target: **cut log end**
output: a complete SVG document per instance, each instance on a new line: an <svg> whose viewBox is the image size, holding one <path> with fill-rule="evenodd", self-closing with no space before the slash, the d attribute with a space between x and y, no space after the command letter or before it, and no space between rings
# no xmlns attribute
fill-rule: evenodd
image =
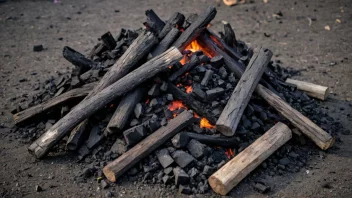
<svg viewBox="0 0 352 198"><path fill-rule="evenodd" d="M286 79L286 83L296 86L299 90L303 91L308 95L315 98L322 100L326 100L329 94L329 88L327 87L311 83L297 80L291 79L287 78L289 79Z"/></svg>
<svg viewBox="0 0 352 198"><path fill-rule="evenodd" d="M220 132L224 135L230 137L234 135L235 133L235 131L233 131L232 127L230 127L224 124L218 123L216 123L216 130Z"/></svg>
<svg viewBox="0 0 352 198"><path fill-rule="evenodd" d="M215 192L223 196L224 196L232 189L228 189L227 190L226 185L223 184L220 179L219 179L215 176L213 175L209 177L208 180L209 183L214 192Z"/></svg>
<svg viewBox="0 0 352 198"><path fill-rule="evenodd" d="M103 172L105 176L108 180L112 182L116 182L116 177L114 173L110 168L111 167L107 167L107 166L103 168Z"/></svg>

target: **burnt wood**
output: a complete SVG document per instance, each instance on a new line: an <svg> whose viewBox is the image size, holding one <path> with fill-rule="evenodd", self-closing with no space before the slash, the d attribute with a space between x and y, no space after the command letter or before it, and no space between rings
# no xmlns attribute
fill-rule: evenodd
<svg viewBox="0 0 352 198"><path fill-rule="evenodd" d="M227 45L233 48L236 48L237 46L237 42L235 34L230 24L226 21L222 21L224 29L224 37L222 38Z"/></svg>
<svg viewBox="0 0 352 198"><path fill-rule="evenodd" d="M100 66L99 68L99 63L93 61L87 58L82 54L67 46L66 45L63 49L63 54L64 58L78 68L79 68L81 74L91 69L97 69L102 67Z"/></svg>
<svg viewBox="0 0 352 198"><path fill-rule="evenodd" d="M265 70L272 56L272 52L264 47L259 47L253 56L240 79L227 103L220 116L216 123L216 129L226 136L233 136L241 119L243 113L250 99L252 94Z"/></svg>
<svg viewBox="0 0 352 198"><path fill-rule="evenodd" d="M147 24L151 31L158 35L162 30L164 28L165 24L151 8L150 10L146 10L145 15L146 13L147 19L146 24Z"/></svg>
<svg viewBox="0 0 352 198"><path fill-rule="evenodd" d="M179 134L179 138L178 136L176 137L184 141L188 139L188 141L191 139L194 139L204 144L211 146L219 146L223 147L230 148L238 147L239 143L240 143L237 138L238 137L216 137L208 135L201 134L189 132L182 132L180 133ZM184 142L181 144L186 145L187 145L188 142L185 143Z"/></svg>
<svg viewBox="0 0 352 198"><path fill-rule="evenodd" d="M196 112L199 116L204 117L212 124L215 124L216 122L216 118L206 109L202 106L200 102L199 102L189 94L185 93L174 85L170 83L169 82L168 88L168 92L172 94L175 99L180 100L189 108Z"/></svg>
<svg viewBox="0 0 352 198"><path fill-rule="evenodd" d="M192 111L184 111L176 117L170 120L167 125L160 128L125 153L121 156L104 167L103 172L106 177L109 181L114 182L124 173L160 146L185 127L195 121Z"/></svg>
<svg viewBox="0 0 352 198"><path fill-rule="evenodd" d="M187 72L191 70L196 66L200 64L200 61L198 57L199 56L193 55L190 60L189 62L184 65L179 69L172 74L172 75L167 79L171 82L175 81L177 78L183 75Z"/></svg>
<svg viewBox="0 0 352 198"><path fill-rule="evenodd" d="M169 65L173 64L182 58L182 54L175 48L173 47L162 54L152 59L111 85L94 95L80 103L61 119L39 138L29 146L28 151L38 158L41 158L47 154L51 148L65 136L71 130L79 123L90 116L97 111L117 98L130 91L142 83L151 78L160 72L168 69Z"/></svg>
<svg viewBox="0 0 352 198"><path fill-rule="evenodd" d="M160 54L169 48L173 42L177 39L181 32L181 31L176 28L171 28L171 29L168 33L152 51L151 53L152 57L156 56Z"/></svg>
<svg viewBox="0 0 352 198"><path fill-rule="evenodd" d="M86 131L89 124L88 122L84 122L83 124L76 126L76 127L73 133L70 133L70 135L67 141L66 145L66 149L69 150L74 151L78 149L80 147L84 140L85 132Z"/></svg>
<svg viewBox="0 0 352 198"><path fill-rule="evenodd" d="M195 21L198 16L198 14L194 13L193 13L189 15L185 21L183 25L183 28L186 29Z"/></svg>
<svg viewBox="0 0 352 198"><path fill-rule="evenodd" d="M113 50L116 46L117 45L115 40L110 32L108 32L106 33L101 36L101 39L105 45L109 50Z"/></svg>
<svg viewBox="0 0 352 198"><path fill-rule="evenodd" d="M167 22L157 37L161 40L170 32L172 28L177 28L177 29L181 27L184 22L185 18L184 15L178 12L175 12L168 20Z"/></svg>

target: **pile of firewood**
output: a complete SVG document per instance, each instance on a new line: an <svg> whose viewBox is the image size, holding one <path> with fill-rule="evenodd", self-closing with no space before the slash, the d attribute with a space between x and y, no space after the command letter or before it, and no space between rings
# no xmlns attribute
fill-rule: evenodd
<svg viewBox="0 0 352 198"><path fill-rule="evenodd" d="M291 127L296 137L303 138L302 133L323 150L330 148L335 140L331 135L301 113L312 111L317 102L306 95L323 100L327 97L328 88L290 79L288 73L271 61L272 52L262 46L253 50L237 39L231 25L223 20L224 32L218 36L207 27L216 14L215 7L209 7L201 15L193 14L186 18L182 13L175 13L165 23L151 10L146 11L147 19L144 24L145 28L134 31L123 29L115 39L109 32L101 36L101 42L93 48L89 55L85 56L69 47L64 47L63 56L77 68L72 74L48 81L43 92L29 103L30 108L13 111L16 125L31 126L33 130L45 132L28 147L29 152L40 159L46 156L50 151L63 149L77 152L80 161L92 153L97 161L100 157L110 162L102 170L108 181L114 182L126 173L130 176L136 175L136 171L143 169L143 180L150 180L168 185L174 183L182 193L204 193L209 185L217 193L225 195L245 177L292 137ZM27 123L39 122L46 119L47 123L34 126ZM104 152L101 143L105 141L108 148ZM38 133L30 133L30 139L37 137ZM314 122L320 122L318 117Z"/></svg>

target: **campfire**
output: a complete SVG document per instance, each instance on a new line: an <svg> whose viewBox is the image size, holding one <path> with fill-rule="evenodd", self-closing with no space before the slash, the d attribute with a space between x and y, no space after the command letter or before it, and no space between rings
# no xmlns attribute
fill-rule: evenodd
<svg viewBox="0 0 352 198"><path fill-rule="evenodd" d="M80 161L88 158L109 161L103 169L105 178L111 182L116 182L121 177L139 175L147 182L174 185L184 194L205 193L211 189L224 196L245 177L281 147L285 146L292 137L292 132L301 138L303 134L323 150L330 148L334 142L333 137L300 112L309 105L317 104L310 96L324 100L329 92L326 87L288 79L288 74L271 61L272 52L264 47L250 48L243 42L237 39L231 25L223 20L224 30L220 37L211 30L209 24L216 14L215 7L210 7L200 14L193 14L186 18L182 13L175 13L165 22L160 19L153 10L146 10L147 19L142 30L123 30L115 39L109 31L101 37L101 42L94 47L89 55L85 56L69 47L64 47L63 56L77 68L73 73L48 81L45 93L36 96L27 109L13 111L16 125L26 126L30 122L48 119L47 124L36 133L29 134L33 141L27 150L40 160L50 153L65 151L75 151Z"/></svg>

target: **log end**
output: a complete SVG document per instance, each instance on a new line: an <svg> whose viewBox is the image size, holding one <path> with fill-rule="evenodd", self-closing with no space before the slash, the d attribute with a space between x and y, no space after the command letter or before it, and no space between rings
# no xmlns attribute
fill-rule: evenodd
<svg viewBox="0 0 352 198"><path fill-rule="evenodd" d="M29 153L31 154L38 159L42 158L46 153L45 154L45 149L44 149L41 147L35 142L33 142L28 148Z"/></svg>
<svg viewBox="0 0 352 198"><path fill-rule="evenodd" d="M225 185L221 182L222 181L215 176L216 175L212 175L208 180L209 184L214 191L219 194L223 196L224 196L232 189L227 189Z"/></svg>
<svg viewBox="0 0 352 198"><path fill-rule="evenodd" d="M106 178L111 182L116 182L116 177L113 171L107 166L106 165L103 169L103 172Z"/></svg>
<svg viewBox="0 0 352 198"><path fill-rule="evenodd" d="M325 142L320 145L318 145L322 150L326 150L333 146L335 142L335 138L333 137L332 137L327 141Z"/></svg>
<svg viewBox="0 0 352 198"><path fill-rule="evenodd" d="M235 130L234 130L230 127L224 124L216 123L216 130L223 134L224 135L230 137L234 135L235 134Z"/></svg>
<svg viewBox="0 0 352 198"><path fill-rule="evenodd" d="M328 87L325 87L325 90L323 95L322 100L326 100L329 94L329 90L330 91Z"/></svg>

